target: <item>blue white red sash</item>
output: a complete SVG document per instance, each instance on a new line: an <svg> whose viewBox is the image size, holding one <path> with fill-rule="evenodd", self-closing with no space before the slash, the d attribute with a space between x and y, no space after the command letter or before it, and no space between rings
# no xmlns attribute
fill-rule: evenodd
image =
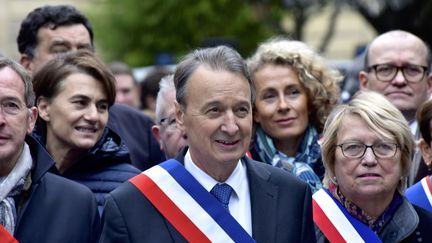
<svg viewBox="0 0 432 243"><path fill-rule="evenodd" d="M410 202L415 205L425 209L429 211L430 212L432 212L432 185L430 180L431 180L429 176L424 177L420 182L418 182L406 190L405 195L409 202Z"/></svg>
<svg viewBox="0 0 432 243"><path fill-rule="evenodd" d="M350 215L346 209L340 204L327 189L321 189L313 194L313 218L315 223L330 242L334 243L345 242L364 242L371 243L382 242L379 238L367 225Z"/></svg>
<svg viewBox="0 0 432 243"><path fill-rule="evenodd" d="M149 169L143 172L130 180L159 211L177 230L184 238L190 242L255 242L251 237L233 217L223 208L222 204L203 187L178 161L171 159Z"/></svg>
<svg viewBox="0 0 432 243"><path fill-rule="evenodd" d="M1 225L0 225L0 243L18 243L18 241Z"/></svg>

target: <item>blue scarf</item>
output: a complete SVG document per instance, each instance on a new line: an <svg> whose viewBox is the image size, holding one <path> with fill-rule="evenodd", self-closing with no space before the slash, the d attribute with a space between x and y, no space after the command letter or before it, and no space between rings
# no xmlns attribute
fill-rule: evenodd
<svg viewBox="0 0 432 243"><path fill-rule="evenodd" d="M318 135L316 129L309 125L306 130L303 138L295 157L289 157L276 149L271 138L267 136L263 130L259 127L258 127L255 147L258 154L262 161L285 170L309 184L313 193L322 188L322 183L320 179L316 174L312 168L314 167L320 157L320 147L318 143Z"/></svg>

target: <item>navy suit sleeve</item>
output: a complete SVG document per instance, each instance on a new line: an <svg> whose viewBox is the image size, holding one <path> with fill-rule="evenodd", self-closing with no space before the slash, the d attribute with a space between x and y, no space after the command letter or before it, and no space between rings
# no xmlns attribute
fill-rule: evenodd
<svg viewBox="0 0 432 243"><path fill-rule="evenodd" d="M108 243L119 242L124 243L131 242L128 234L126 225L123 217L114 199L108 194L105 199L105 207L103 215L103 220L102 231L99 243Z"/></svg>
<svg viewBox="0 0 432 243"><path fill-rule="evenodd" d="M302 231L302 236L304 237L301 242L316 242L315 234L315 230L313 221L312 212L312 195L311 190L309 186L307 186L305 192L304 203L303 214Z"/></svg>

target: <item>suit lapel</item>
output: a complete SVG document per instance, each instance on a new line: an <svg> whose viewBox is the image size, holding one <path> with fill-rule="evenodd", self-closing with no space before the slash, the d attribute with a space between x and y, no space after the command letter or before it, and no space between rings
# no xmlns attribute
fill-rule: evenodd
<svg viewBox="0 0 432 243"><path fill-rule="evenodd" d="M277 211L278 187L269 182L270 178L270 172L263 167L258 167L256 163L245 157L244 160L246 163L249 183L251 203L252 229L252 237L258 242L275 242L275 238L277 227L276 225ZM264 223L266 227L262 227Z"/></svg>

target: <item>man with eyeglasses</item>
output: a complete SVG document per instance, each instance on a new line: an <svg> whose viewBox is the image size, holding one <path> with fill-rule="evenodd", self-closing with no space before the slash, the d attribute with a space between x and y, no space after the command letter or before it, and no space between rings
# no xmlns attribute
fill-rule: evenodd
<svg viewBox="0 0 432 243"><path fill-rule="evenodd" d="M365 90L372 90L382 94L394 105L401 111L408 122L414 137L419 139L417 125L415 121L415 114L418 107L425 101L429 99L432 91L432 79L429 73L431 62L431 55L429 47L418 37L408 32L400 30L393 30L385 33L375 38L369 45L366 51L364 70L359 72L360 89ZM423 175L417 175L419 168L421 156L417 152L414 157L408 185L410 185L416 180Z"/></svg>
<svg viewBox="0 0 432 243"><path fill-rule="evenodd" d="M157 95L156 104L156 122L158 123L152 126L152 135L156 138L160 145L160 149L164 152L167 159L174 158L187 144L186 138L186 134L177 127L175 116L175 101L176 92L173 79L173 75L169 75L162 78L159 84L160 87Z"/></svg>

